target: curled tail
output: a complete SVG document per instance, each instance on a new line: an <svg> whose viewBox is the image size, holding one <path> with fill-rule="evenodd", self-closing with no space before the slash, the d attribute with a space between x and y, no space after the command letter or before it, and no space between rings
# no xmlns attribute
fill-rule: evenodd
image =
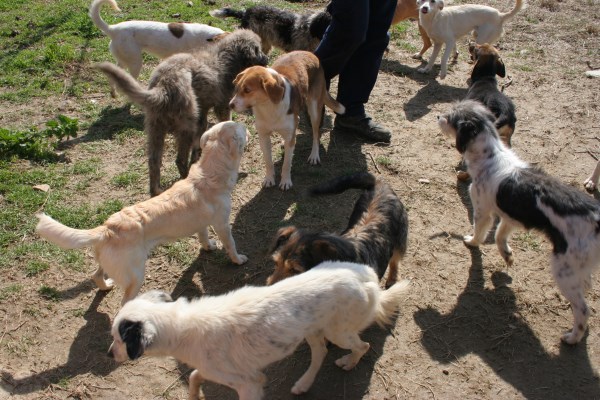
<svg viewBox="0 0 600 400"><path fill-rule="evenodd" d="M372 191L374 189L376 182L376 177L366 171L338 177L337 177L323 183L316 185L309 189L309 195L313 196L335 194L339 194L349 189L360 189Z"/></svg>
<svg viewBox="0 0 600 400"><path fill-rule="evenodd" d="M142 87L139 82L128 73L121 68L109 62L102 62L95 65L97 69L101 70L116 87L133 102L142 106L153 106L162 105L163 101L162 97L157 93L157 89L151 89L149 90Z"/></svg>
<svg viewBox="0 0 600 400"><path fill-rule="evenodd" d="M375 321L378 325L383 326L391 323L393 317L395 317L398 311L398 306L403 298L405 297L405 293L408 289L410 282L409 280L405 280L396 283L386 290L381 292L379 299L379 304L377 305Z"/></svg>
<svg viewBox="0 0 600 400"><path fill-rule="evenodd" d="M239 10L235 10L231 8L225 7L227 8L223 8L209 11L209 14L214 17L219 18L224 18L233 17L241 21L244 17L245 15L245 11Z"/></svg>
<svg viewBox="0 0 600 400"><path fill-rule="evenodd" d="M344 114L345 112L345 107L331 96L328 91L326 91L324 101L325 105L338 114Z"/></svg>
<svg viewBox="0 0 600 400"><path fill-rule="evenodd" d="M78 248L89 247L95 244L102 239L107 229L105 226L101 226L87 230L76 229L68 227L53 219L45 214L41 213L36 215L39 221L36 227L36 232L42 237L64 249L74 249Z"/></svg>
<svg viewBox="0 0 600 400"><path fill-rule="evenodd" d="M100 7L105 3L110 4L113 9L117 11L121 11L117 4L115 0L94 0L91 5L89 11L89 15L95 25L106 35L110 36L110 28L108 24L101 18L100 13Z"/></svg>
<svg viewBox="0 0 600 400"><path fill-rule="evenodd" d="M514 8L510 11L501 15L502 22L504 22L509 19L513 17L515 15L526 6L526 4L525 0L516 0L516 3Z"/></svg>

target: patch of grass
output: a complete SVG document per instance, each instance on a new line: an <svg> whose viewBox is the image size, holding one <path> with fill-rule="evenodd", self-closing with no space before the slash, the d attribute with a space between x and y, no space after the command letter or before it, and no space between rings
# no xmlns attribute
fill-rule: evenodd
<svg viewBox="0 0 600 400"><path fill-rule="evenodd" d="M195 259L197 255L193 249L187 241L183 239L183 241L172 242L161 247L159 251L165 254L169 261L177 264L182 266L191 265Z"/></svg>
<svg viewBox="0 0 600 400"><path fill-rule="evenodd" d="M391 159L389 157L385 156L377 156L376 161L379 164L387 167L391 165L392 163Z"/></svg>
<svg viewBox="0 0 600 400"><path fill-rule="evenodd" d="M529 232L524 233L520 233L514 236L514 240L518 242L523 248L530 249L537 251L540 250L541 245L539 241L536 237Z"/></svg>
<svg viewBox="0 0 600 400"><path fill-rule="evenodd" d="M38 291L39 294L44 298L55 302L59 300L60 298L60 293L57 289L44 285L42 285Z"/></svg>
<svg viewBox="0 0 600 400"><path fill-rule="evenodd" d="M112 184L118 187L125 188L140 181L141 177L140 173L133 171L127 171L116 175L111 180Z"/></svg>
<svg viewBox="0 0 600 400"><path fill-rule="evenodd" d="M11 285L10 285L0 289L0 301L3 301L7 299L13 295L17 295L18 294L22 291L23 287L22 285L17 284L13 284Z"/></svg>
<svg viewBox="0 0 600 400"><path fill-rule="evenodd" d="M25 269L25 273L27 277L28 277L34 276L49 269L50 265L48 263L41 261L35 260L31 260L33 261L28 262Z"/></svg>

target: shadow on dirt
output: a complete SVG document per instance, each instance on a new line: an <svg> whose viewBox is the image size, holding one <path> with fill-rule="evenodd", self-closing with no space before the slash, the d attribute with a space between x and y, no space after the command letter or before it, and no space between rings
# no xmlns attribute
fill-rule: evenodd
<svg viewBox="0 0 600 400"><path fill-rule="evenodd" d="M90 306L83 316L87 323L78 332L70 347L68 359L65 364L25 377L16 379L8 371L3 371L0 383L3 389L12 394L25 394L43 390L52 384L58 384L62 381L71 379L76 376L90 373L94 375L105 376L116 368L117 364L106 356L106 352L112 340L109 333L111 328L110 317L106 314L97 312L97 308L108 292L104 291L97 291Z"/></svg>

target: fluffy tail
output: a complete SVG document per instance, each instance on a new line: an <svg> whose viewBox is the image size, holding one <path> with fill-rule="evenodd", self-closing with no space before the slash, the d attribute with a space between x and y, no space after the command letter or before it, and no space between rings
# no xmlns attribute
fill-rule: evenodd
<svg viewBox="0 0 600 400"><path fill-rule="evenodd" d="M239 10L235 10L231 8L222 8L217 10L213 10L209 11L209 14L214 17L219 18L224 18L233 17L239 20L243 20L242 19L245 15L245 11Z"/></svg>
<svg viewBox="0 0 600 400"><path fill-rule="evenodd" d="M396 283L388 289L381 292L376 311L375 321L378 325L383 326L391 323L393 317L395 317L398 311L398 306L403 298L410 284L410 280L405 280Z"/></svg>
<svg viewBox="0 0 600 400"><path fill-rule="evenodd" d="M501 15L502 22L504 22L509 19L513 17L515 15L521 10L526 7L526 3L525 0L516 0L516 3L514 8L510 11Z"/></svg>
<svg viewBox="0 0 600 400"><path fill-rule="evenodd" d="M344 114L345 112L345 107L331 96L327 90L326 92L324 101L325 105L338 114Z"/></svg>
<svg viewBox="0 0 600 400"><path fill-rule="evenodd" d="M107 228L105 226L101 226L88 230L83 230L71 228L64 225L45 214L41 213L36 215L39 221L36 227L36 232L42 237L64 249L73 249L87 247L91 246L101 240Z"/></svg>
<svg viewBox="0 0 600 400"><path fill-rule="evenodd" d="M105 3L110 4L113 9L117 11L121 11L117 4L115 0L94 0L90 6L89 15L96 26L106 35L110 36L110 28L108 24L101 18L100 13L100 7Z"/></svg>
<svg viewBox="0 0 600 400"><path fill-rule="evenodd" d="M323 183L316 185L309 189L309 195L313 196L335 194L339 194L349 189L354 189L373 190L376 183L376 177L366 171L338 177L337 177Z"/></svg>
<svg viewBox="0 0 600 400"><path fill-rule="evenodd" d="M116 87L133 102L142 106L154 106L162 104L161 97L156 92L156 90L148 90L141 86L139 82L123 69L109 62L102 62L95 65L97 69L101 70Z"/></svg>

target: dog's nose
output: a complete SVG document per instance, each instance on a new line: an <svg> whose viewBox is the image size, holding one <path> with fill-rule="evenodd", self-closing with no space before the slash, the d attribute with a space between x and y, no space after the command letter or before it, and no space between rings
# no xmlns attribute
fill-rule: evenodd
<svg viewBox="0 0 600 400"><path fill-rule="evenodd" d="M428 8L426 7L422 7L421 10L421 12L425 14L428 13Z"/></svg>
<svg viewBox="0 0 600 400"><path fill-rule="evenodd" d="M438 122L441 116L439 114L437 117Z"/></svg>
<svg viewBox="0 0 600 400"><path fill-rule="evenodd" d="M229 103L229 107L230 109L234 109L235 106L234 105L233 101L230 101Z"/></svg>
<svg viewBox="0 0 600 400"><path fill-rule="evenodd" d="M107 356L110 358L114 359L114 354L112 353L112 349L109 349L107 353Z"/></svg>

